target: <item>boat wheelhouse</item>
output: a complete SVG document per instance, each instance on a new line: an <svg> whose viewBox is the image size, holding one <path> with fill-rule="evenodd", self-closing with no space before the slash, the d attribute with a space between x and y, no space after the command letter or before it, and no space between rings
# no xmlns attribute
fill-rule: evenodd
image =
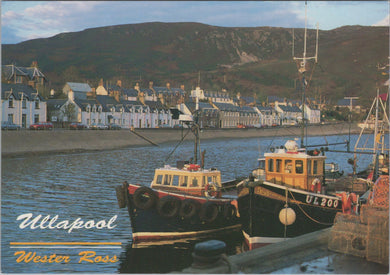
<svg viewBox="0 0 390 275"><path fill-rule="evenodd" d="M182 168L180 164L176 167L166 166L164 168L156 169L155 172L154 178L151 184L151 188L168 191L182 193L195 196L216 197L221 197L221 191L222 187L221 180L221 174L219 170L213 169L201 169L199 165L189 164L184 164Z"/></svg>
<svg viewBox="0 0 390 275"><path fill-rule="evenodd" d="M276 149L274 152L264 154L265 160L265 179L266 181L285 185L297 189L315 192L321 192L321 183L323 182L324 172L324 165L326 157L321 155L319 150L315 150L308 152L305 150L299 150L295 141L288 141L284 147Z"/></svg>

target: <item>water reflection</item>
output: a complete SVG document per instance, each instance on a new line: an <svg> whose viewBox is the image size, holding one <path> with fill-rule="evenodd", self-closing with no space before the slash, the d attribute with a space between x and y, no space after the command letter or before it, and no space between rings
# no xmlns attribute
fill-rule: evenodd
<svg viewBox="0 0 390 275"><path fill-rule="evenodd" d="M130 221L126 210L118 208L114 187L125 181L149 185L155 168L163 165L166 157L176 145L168 144L158 147L144 147L100 152L47 155L3 159L2 164L1 227L2 247L1 256L2 272L33 273L60 272L72 272L111 273L124 272L128 273L165 272L182 269L192 263L191 254L194 242L149 248L131 248L131 234ZM94 249L98 255L113 254L120 256L120 261L116 263L85 264L75 261L68 264L38 264L16 263L14 254L16 250L10 247L10 242L21 241L27 242L38 241L54 242L59 241L78 242L99 241L122 242L122 247L114 250ZM256 165L258 156L265 151L267 147L282 145L289 138L253 138L249 139L230 139L201 141L201 149L206 151L206 167L218 167L222 173L222 180L226 181L239 176L247 176ZM34 216L59 215L59 220L75 220L79 218L94 220L108 219L117 214L116 227L110 230L80 229L69 233L64 230L21 229L16 218L23 213L33 213ZM185 141L172 155L167 163L174 165L177 160L189 159L193 153L193 144ZM351 154L327 153L328 160L338 162L341 169L348 173L352 171L352 167L346 163ZM240 239L231 236L226 239L230 254L240 253ZM66 250L40 249L36 253L48 253L69 254L75 258L82 249ZM327 137L328 142L339 142L346 138L341 136ZM308 138L310 143L324 143L323 137ZM368 161L359 164L364 168L371 159L368 155Z"/></svg>

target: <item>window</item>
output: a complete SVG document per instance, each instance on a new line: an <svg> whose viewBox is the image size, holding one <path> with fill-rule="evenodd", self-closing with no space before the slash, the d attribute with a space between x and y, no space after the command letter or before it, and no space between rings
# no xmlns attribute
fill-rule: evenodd
<svg viewBox="0 0 390 275"><path fill-rule="evenodd" d="M175 175L177 176L173 176L173 178L172 185L175 186L179 186L179 176Z"/></svg>
<svg viewBox="0 0 390 275"><path fill-rule="evenodd" d="M285 173L292 173L292 160L285 160Z"/></svg>
<svg viewBox="0 0 390 275"><path fill-rule="evenodd" d="M183 176L182 179L181 186L186 187L188 183L188 176Z"/></svg>
<svg viewBox="0 0 390 275"><path fill-rule="evenodd" d="M158 175L156 179L156 182L154 183L158 184L162 184L163 179L163 175Z"/></svg>
<svg viewBox="0 0 390 275"><path fill-rule="evenodd" d="M318 162L319 161L315 160L313 162L313 173L315 176L318 172Z"/></svg>
<svg viewBox="0 0 390 275"><path fill-rule="evenodd" d="M296 160L295 163L295 170L296 174L303 174L304 171L303 166L303 160Z"/></svg>
<svg viewBox="0 0 390 275"><path fill-rule="evenodd" d="M282 160L281 159L277 159L276 162L276 172L281 172L282 168Z"/></svg>
<svg viewBox="0 0 390 275"><path fill-rule="evenodd" d="M13 114L8 114L8 122L13 123L13 118L14 118Z"/></svg>
<svg viewBox="0 0 390 275"><path fill-rule="evenodd" d="M268 162L268 170L269 172L273 172L274 170L274 160L273 159L269 159Z"/></svg>
<svg viewBox="0 0 390 275"><path fill-rule="evenodd" d="M22 108L25 109L27 108L27 100L25 97L22 101Z"/></svg>
<svg viewBox="0 0 390 275"><path fill-rule="evenodd" d="M198 179L197 178L193 178L192 181L191 187L198 187Z"/></svg>
<svg viewBox="0 0 390 275"><path fill-rule="evenodd" d="M172 176L170 175L166 175L164 179L164 185L170 185L171 179L172 181Z"/></svg>
<svg viewBox="0 0 390 275"><path fill-rule="evenodd" d="M35 100L35 109L40 109L40 104L39 106L40 102L38 98Z"/></svg>
<svg viewBox="0 0 390 275"><path fill-rule="evenodd" d="M90 119L88 119L86 121L88 126L89 124L90 126Z"/></svg>
<svg viewBox="0 0 390 275"><path fill-rule="evenodd" d="M39 114L35 114L34 117L34 123L38 123L39 121Z"/></svg>
<svg viewBox="0 0 390 275"><path fill-rule="evenodd" d="M14 108L14 101L13 97L10 97L9 100L9 108Z"/></svg>
<svg viewBox="0 0 390 275"><path fill-rule="evenodd" d="M307 170L308 172L306 173L311 174L311 160L308 160L307 163Z"/></svg>

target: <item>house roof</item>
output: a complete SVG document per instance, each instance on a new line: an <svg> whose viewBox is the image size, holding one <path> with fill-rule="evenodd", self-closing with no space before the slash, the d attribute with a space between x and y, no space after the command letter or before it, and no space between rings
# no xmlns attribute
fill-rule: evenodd
<svg viewBox="0 0 390 275"><path fill-rule="evenodd" d="M74 101L81 109L83 111L87 111L87 107L88 105L92 107L94 105L98 106L101 105L97 100L93 99L81 99L75 98Z"/></svg>
<svg viewBox="0 0 390 275"><path fill-rule="evenodd" d="M281 98L277 96L269 96L267 97L268 103L272 103L277 101L280 102L284 102L284 98Z"/></svg>
<svg viewBox="0 0 390 275"><path fill-rule="evenodd" d="M239 112L240 110L240 108L239 107L232 104L226 103L215 103L215 104L219 110L224 111L232 111Z"/></svg>
<svg viewBox="0 0 390 275"><path fill-rule="evenodd" d="M245 106L241 107L240 108L240 112L249 113L257 113L254 109L253 107Z"/></svg>
<svg viewBox="0 0 390 275"><path fill-rule="evenodd" d="M47 107L51 109L60 109L62 105L63 106L67 101L67 99L48 99L47 102Z"/></svg>
<svg viewBox="0 0 390 275"><path fill-rule="evenodd" d="M124 89L124 91L123 91L125 95L132 97L137 97L138 95L138 91L136 89L132 88L130 89Z"/></svg>
<svg viewBox="0 0 390 275"><path fill-rule="evenodd" d="M341 106L350 107L351 103L351 99L341 99L337 101L337 106ZM355 106L357 105L357 99L352 99L352 105Z"/></svg>
<svg viewBox="0 0 390 275"><path fill-rule="evenodd" d="M2 77L9 80L15 75L18 76L23 76L28 77L31 81L35 78L42 78L46 79L45 75L37 68L35 67L20 67L13 65L2 65Z"/></svg>
<svg viewBox="0 0 390 275"><path fill-rule="evenodd" d="M278 105L279 108L284 112L297 112L301 113L303 111L300 109L296 106L290 106Z"/></svg>
<svg viewBox="0 0 390 275"><path fill-rule="evenodd" d="M75 92L90 92L92 90L88 83L81 83L67 82L66 84Z"/></svg>
<svg viewBox="0 0 390 275"><path fill-rule="evenodd" d="M22 93L24 98L27 97L29 101L30 100L34 100L38 97L40 101L44 101L42 97L38 94L37 90L36 90L30 86L23 84L21 84L1 83L1 98L3 99L7 99L10 97L11 93L15 99L20 100L21 100L22 95Z"/></svg>

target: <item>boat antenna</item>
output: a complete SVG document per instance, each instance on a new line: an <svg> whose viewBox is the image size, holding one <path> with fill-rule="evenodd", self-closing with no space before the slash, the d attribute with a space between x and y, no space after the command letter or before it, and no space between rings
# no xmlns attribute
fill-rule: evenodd
<svg viewBox="0 0 390 275"><path fill-rule="evenodd" d="M302 85L303 89L302 98L302 115L301 130L302 128L301 137L301 148L305 148L304 144L305 124L305 110L306 98L305 91L306 93L306 88L308 85L305 78L306 66L307 61L313 59L315 60L315 63L318 63L318 33L319 35L318 29L319 27L317 22L316 44L316 52L314 56L310 57L306 57L307 51L307 43L306 45L307 37L307 1L305 1L305 19L304 42L304 46L303 53L302 57L297 57L293 56L293 60L296 61L300 61L298 68L298 71L301 75ZM294 44L293 42L293 46L294 48Z"/></svg>

